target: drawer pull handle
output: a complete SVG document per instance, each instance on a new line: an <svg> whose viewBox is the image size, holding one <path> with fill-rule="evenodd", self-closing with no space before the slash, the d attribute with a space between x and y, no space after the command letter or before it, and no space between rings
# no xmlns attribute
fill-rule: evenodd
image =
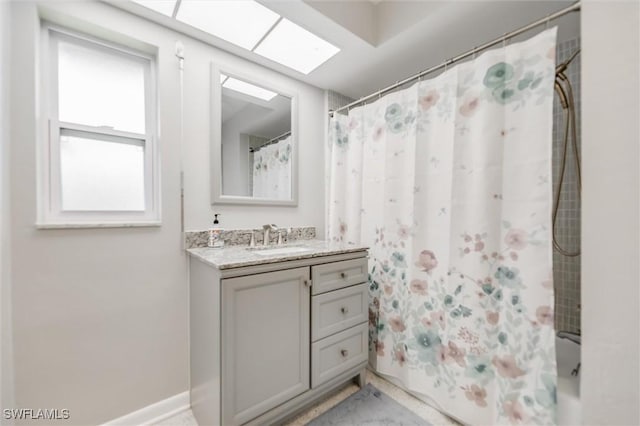
<svg viewBox="0 0 640 426"><path fill-rule="evenodd" d="M342 279L346 279L347 277L346 273L345 272L341 272L340 275L340 276Z"/></svg>
<svg viewBox="0 0 640 426"><path fill-rule="evenodd" d="M349 311L347 307L341 307L340 311L341 311L342 314L347 314Z"/></svg>
<svg viewBox="0 0 640 426"><path fill-rule="evenodd" d="M348 350L344 349L343 348L340 352L343 357L347 357L348 355Z"/></svg>

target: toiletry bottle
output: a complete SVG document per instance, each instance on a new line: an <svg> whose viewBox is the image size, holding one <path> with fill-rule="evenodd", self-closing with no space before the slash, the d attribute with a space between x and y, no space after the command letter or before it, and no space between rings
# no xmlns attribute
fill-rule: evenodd
<svg viewBox="0 0 640 426"><path fill-rule="evenodd" d="M218 218L219 214L214 214L214 219L212 228L209 229L208 234L208 247L213 248L224 248L224 240L222 235L223 229L219 226L219 222Z"/></svg>

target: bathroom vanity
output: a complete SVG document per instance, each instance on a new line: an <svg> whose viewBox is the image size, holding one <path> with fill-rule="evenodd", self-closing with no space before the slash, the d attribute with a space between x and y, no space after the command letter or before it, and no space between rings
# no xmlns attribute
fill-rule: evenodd
<svg viewBox="0 0 640 426"><path fill-rule="evenodd" d="M188 250L190 257L190 391L192 410L199 424L208 425L271 424L283 420L347 381L354 379L362 385L367 358L368 315L367 248L334 246L323 241L307 241L300 245L251 250L244 246L232 246L222 249L197 248Z"/></svg>

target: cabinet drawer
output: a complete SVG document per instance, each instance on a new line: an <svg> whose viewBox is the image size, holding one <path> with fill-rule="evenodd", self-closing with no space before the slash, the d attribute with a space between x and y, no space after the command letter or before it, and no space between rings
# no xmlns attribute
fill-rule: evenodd
<svg viewBox="0 0 640 426"><path fill-rule="evenodd" d="M316 341L351 327L367 321L368 317L368 287L366 283L354 286L329 292L312 297L312 341Z"/></svg>
<svg viewBox="0 0 640 426"><path fill-rule="evenodd" d="M325 292L350 286L366 282L368 277L368 267L367 258L360 258L351 260L336 262L313 266L312 269L312 279L313 281L312 294L320 294Z"/></svg>
<svg viewBox="0 0 640 426"><path fill-rule="evenodd" d="M316 387L342 373L357 366L362 363L366 363L368 356L367 341L368 343L368 324L364 323L344 331L321 340L312 344L312 387Z"/></svg>

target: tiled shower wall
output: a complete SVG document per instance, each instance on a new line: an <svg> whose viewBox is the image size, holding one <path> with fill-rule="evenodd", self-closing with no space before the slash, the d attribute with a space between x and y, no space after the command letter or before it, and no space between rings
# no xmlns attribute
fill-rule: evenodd
<svg viewBox="0 0 640 426"><path fill-rule="evenodd" d="M580 332L580 305L581 279L580 274L581 256L571 257L563 256L554 249L553 258L554 279L555 287L555 320L556 330ZM565 176L562 189L556 224L556 239L563 249L576 253L580 248L581 214L581 205L579 196L578 177L574 153L570 145L567 154ZM558 189L560 171L563 152L563 146L565 119L564 112L556 95L554 103L553 150L553 177L554 199ZM569 66L565 73L573 87L578 139L578 151L580 154L581 104L580 67L580 55L578 55ZM580 39L576 38L558 44L556 54L557 63L559 64L567 60L580 46Z"/></svg>
<svg viewBox="0 0 640 426"><path fill-rule="evenodd" d="M348 97L337 92L332 91L328 90L328 110L334 110L338 108L348 104L354 101L354 100Z"/></svg>
<svg viewBox="0 0 640 426"><path fill-rule="evenodd" d="M553 263L555 290L555 314L556 330L580 332L580 256L573 257L563 256L554 249L553 256ZM573 149L570 144L566 160L566 167L556 224L556 239L562 248L570 252L574 252L580 249L580 226L581 205L579 196L578 177ZM560 171L563 152L563 142L565 119L564 112L556 95L554 102L553 149L552 159L554 200L558 188ZM580 139L581 92L580 81L580 55L578 55L569 66L565 72L573 88L579 153L581 148ZM580 39L576 38L557 44L557 64L561 63L568 59L580 46ZM352 99L335 92L328 91L328 104L330 111L352 102Z"/></svg>

